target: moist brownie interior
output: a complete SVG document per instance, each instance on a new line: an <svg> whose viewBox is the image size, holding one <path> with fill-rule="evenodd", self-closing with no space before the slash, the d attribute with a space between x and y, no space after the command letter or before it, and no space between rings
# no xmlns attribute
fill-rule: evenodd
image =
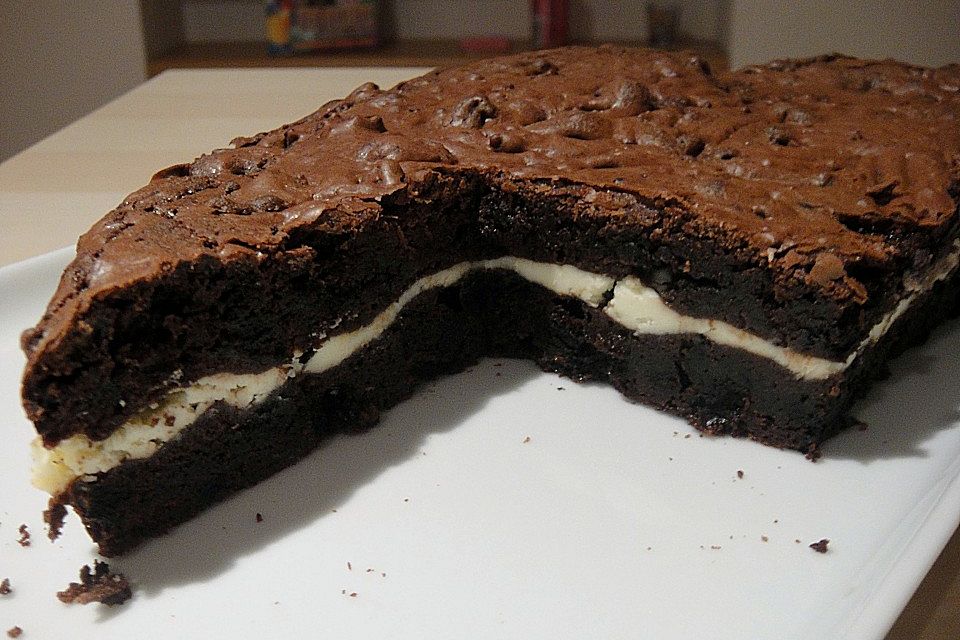
<svg viewBox="0 0 960 640"><path fill-rule="evenodd" d="M207 505L296 461L332 432L365 427L421 383L490 355L524 357L572 378L605 380L630 397L682 416L699 428L809 452L845 424L846 411L896 350L920 338L955 306L960 162L960 66L929 69L835 56L772 63L717 76L690 55L604 47L534 52L438 71L385 90L368 84L296 122L162 171L84 235L43 320L22 338L28 360L23 389L25 407L50 455L68 441L95 449L133 422L170 429L146 455L120 456L114 465L68 476L52 489L55 503L72 504L105 554L117 553L182 521ZM187 420L167 411L192 385L221 375L252 376L283 373L250 403L212 399ZM325 369L309 364L333 341L364 334L374 325L380 331Z"/></svg>

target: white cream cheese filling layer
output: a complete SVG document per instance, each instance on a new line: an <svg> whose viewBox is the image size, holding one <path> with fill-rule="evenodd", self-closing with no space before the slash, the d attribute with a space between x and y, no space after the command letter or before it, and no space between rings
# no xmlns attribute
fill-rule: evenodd
<svg viewBox="0 0 960 640"><path fill-rule="evenodd" d="M206 376L169 393L165 398L129 420L104 440L92 440L84 435L73 435L47 450L37 438L31 447L34 459L33 485L56 496L75 479L95 480L95 474L107 471L128 459L146 459L218 401L243 409L259 404L286 381L302 373L318 374L334 367L381 335L396 319L405 305L427 290L452 286L473 270L509 270L560 295L576 298L595 308L613 292L603 311L618 323L639 335L699 334L720 345L736 348L773 361L792 372L800 380L822 380L844 370L871 344L879 340L920 295L954 271L960 261L960 244L956 250L939 261L921 281L906 281L907 294L894 309L886 314L845 361L834 361L803 354L778 345L722 321L685 316L669 308L657 292L632 276L617 281L607 276L587 272L573 266L536 262L522 258L508 257L476 262L463 262L418 280L371 322L355 330L328 338L302 363L302 353L295 353L288 363L259 373L247 374L220 373Z"/></svg>

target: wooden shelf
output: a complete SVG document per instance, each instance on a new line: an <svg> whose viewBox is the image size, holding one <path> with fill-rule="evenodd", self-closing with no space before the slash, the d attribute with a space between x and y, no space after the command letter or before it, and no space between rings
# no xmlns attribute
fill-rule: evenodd
<svg viewBox="0 0 960 640"><path fill-rule="evenodd" d="M167 69L184 68L234 68L331 67L338 66L373 67L378 66L399 67L403 66L442 67L451 66L499 54L464 51L457 40L438 39L434 40L407 40L370 49L335 51L287 55L270 55L265 42L216 42L190 43L148 60L147 71L151 78ZM691 41L683 44L681 48L690 48L705 57L716 70L728 67L726 55L716 43ZM528 49L525 43L513 42L509 51L516 52ZM640 43L623 43L641 47Z"/></svg>

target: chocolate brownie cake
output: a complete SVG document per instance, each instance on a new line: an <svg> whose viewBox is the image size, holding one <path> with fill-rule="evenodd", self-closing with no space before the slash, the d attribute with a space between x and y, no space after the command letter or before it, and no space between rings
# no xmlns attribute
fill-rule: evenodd
<svg viewBox="0 0 960 640"><path fill-rule="evenodd" d="M932 69L836 56L778 62L718 75L691 55L602 47L533 52L430 73L385 91L369 83L298 121L158 173L83 236L43 319L22 337L29 362L23 380L23 403L38 432L35 482L53 495L53 505L71 504L105 555L114 555L183 521L210 504L295 462L333 433L365 428L422 383L488 356L527 358L573 379L607 381L628 397L683 417L705 432L743 436L808 453L845 425L847 411L895 351L919 339L954 307L957 287L960 180L960 66Z"/></svg>

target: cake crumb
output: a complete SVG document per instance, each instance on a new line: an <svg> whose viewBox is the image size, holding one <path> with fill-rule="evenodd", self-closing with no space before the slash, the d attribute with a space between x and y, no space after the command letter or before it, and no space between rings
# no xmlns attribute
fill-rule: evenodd
<svg viewBox="0 0 960 640"><path fill-rule="evenodd" d="M9 595L12 591L9 578L4 578L0 584L0 595Z"/></svg>
<svg viewBox="0 0 960 640"><path fill-rule="evenodd" d="M347 561L346 565L348 570L348 571L352 571L352 565L350 561Z"/></svg>
<svg viewBox="0 0 960 640"><path fill-rule="evenodd" d="M255 520L258 524L259 523L263 522L263 517L261 513L257 512L255 515Z"/></svg>
<svg viewBox="0 0 960 640"><path fill-rule="evenodd" d="M54 541L60 536L67 513L65 506L55 498L51 498L48 504L48 508L43 513L43 519L47 526L47 534L50 541Z"/></svg>
<svg viewBox="0 0 960 640"><path fill-rule="evenodd" d="M829 539L824 538L816 542L810 544L809 547L815 551L819 553L826 553L828 550Z"/></svg>
<svg viewBox="0 0 960 640"><path fill-rule="evenodd" d="M530 436L526 436L521 442L525 444L528 443L531 441L531 437Z"/></svg>
<svg viewBox="0 0 960 640"><path fill-rule="evenodd" d="M349 597L356 598L358 594L357 592L351 592L349 595Z"/></svg>
<svg viewBox="0 0 960 640"><path fill-rule="evenodd" d="M764 535L761 535L760 537L762 542L768 542L769 540L768 536Z"/></svg>
<svg viewBox="0 0 960 640"><path fill-rule="evenodd" d="M738 478L738 479L742 479L744 476L744 472L742 469L738 469L736 473Z"/></svg>
<svg viewBox="0 0 960 640"><path fill-rule="evenodd" d="M31 543L30 541L31 535L29 532L26 524L21 524L18 530L20 535L19 539L17 541L20 546L24 547L28 547Z"/></svg>
<svg viewBox="0 0 960 640"><path fill-rule="evenodd" d="M15 626L7 630L7 636L11 638L16 638L20 637L23 631L19 626Z"/></svg>
<svg viewBox="0 0 960 640"><path fill-rule="evenodd" d="M95 560L93 570L88 565L84 565L80 571L80 583L71 582L65 590L57 593L57 598L66 604L85 604L96 602L110 606L123 604L132 597L132 590L126 577L121 574L115 574L110 571L109 565Z"/></svg>

